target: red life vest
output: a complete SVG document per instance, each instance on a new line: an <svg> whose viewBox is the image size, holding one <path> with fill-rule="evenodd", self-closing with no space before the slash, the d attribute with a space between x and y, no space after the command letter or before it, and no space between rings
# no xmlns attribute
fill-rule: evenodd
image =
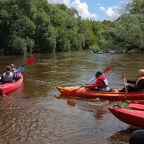
<svg viewBox="0 0 144 144"><path fill-rule="evenodd" d="M109 85L105 84L104 80L107 78L103 75L99 75L96 80L95 83L84 86L91 89L92 88L97 88L95 87L102 88L107 87Z"/></svg>

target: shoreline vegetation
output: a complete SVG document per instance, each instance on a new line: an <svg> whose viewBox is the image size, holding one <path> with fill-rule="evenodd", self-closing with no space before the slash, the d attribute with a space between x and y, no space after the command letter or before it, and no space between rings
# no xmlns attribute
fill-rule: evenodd
<svg viewBox="0 0 144 144"><path fill-rule="evenodd" d="M107 53L116 54L129 53L139 53L144 54L144 51L138 51L137 49L133 49L128 51L122 50L111 50L107 51L103 50L105 51L101 50L93 49L93 51L92 49L93 53L99 54L103 54Z"/></svg>
<svg viewBox="0 0 144 144"><path fill-rule="evenodd" d="M105 20L101 22L87 19L85 20L80 17L76 9L67 7L63 4L49 4L47 0L8 0L0 0L0 55L25 55L28 53L48 53L63 52L85 50L90 50L96 53L102 54L103 53L129 53L133 52L136 53L138 52L143 53L144 49L144 6L143 8L144 2L143 0L134 0L130 3L128 3L125 9L125 13L117 19L113 21Z"/></svg>

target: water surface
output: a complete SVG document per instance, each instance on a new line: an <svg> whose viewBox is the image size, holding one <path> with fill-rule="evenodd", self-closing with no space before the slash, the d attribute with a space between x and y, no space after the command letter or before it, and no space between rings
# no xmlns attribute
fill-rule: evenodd
<svg viewBox="0 0 144 144"><path fill-rule="evenodd" d="M58 99L56 98L59 94L55 86L67 86L84 84L87 81L92 78L97 70L103 70L108 66L112 67L110 71L106 73L108 79L111 87L116 88L123 88L123 82L121 75L124 71L127 75L127 78L131 79L135 79L138 68L143 68L143 64L144 58L143 54L96 54L83 52L81 53L59 53L52 55L48 54L42 55L31 55L36 57L37 60L35 64L25 66L24 79L24 83L20 88L4 97L0 97L0 143L3 144L54 144L128 144L129 138L133 130L131 126L123 123L114 117L107 109L109 105L116 104L116 102L104 101L75 99L76 105L74 107L67 104L67 99ZM6 57L0 57L1 65L0 73L4 71L6 65L13 63L18 67L22 65L30 57L12 56L8 56ZM121 106L126 107L128 106L124 103L118 102Z"/></svg>

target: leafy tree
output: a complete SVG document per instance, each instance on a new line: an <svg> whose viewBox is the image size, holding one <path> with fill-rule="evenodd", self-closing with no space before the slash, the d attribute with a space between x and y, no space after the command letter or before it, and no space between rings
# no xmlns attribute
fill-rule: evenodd
<svg viewBox="0 0 144 144"><path fill-rule="evenodd" d="M108 21L106 20L102 22L90 20L82 20L78 13L76 9L67 7L63 4L49 4L47 0L0 0L0 54L25 54L28 52L30 53L34 51L37 52L46 53L60 51L60 52L67 51L85 50L90 49L94 49L98 48L99 50L106 51L113 49L118 50L116 51L123 50L128 51L132 49L136 49L137 51L144 50L144 41L143 43L144 35L144 0L134 0L128 4L127 9L129 13L123 15L113 22Z"/></svg>
<svg viewBox="0 0 144 144"><path fill-rule="evenodd" d="M144 1L142 0L133 0L132 3L130 3L127 5L128 9L131 14L144 14Z"/></svg>
<svg viewBox="0 0 144 144"><path fill-rule="evenodd" d="M8 53L13 54L25 54L25 52L27 49L26 50L27 46L26 40L18 36L14 35L13 34L11 41L11 46L8 52Z"/></svg>

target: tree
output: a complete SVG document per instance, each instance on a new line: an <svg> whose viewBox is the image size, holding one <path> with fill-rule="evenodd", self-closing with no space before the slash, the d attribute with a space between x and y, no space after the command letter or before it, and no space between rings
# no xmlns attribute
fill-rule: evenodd
<svg viewBox="0 0 144 144"><path fill-rule="evenodd" d="M144 14L144 1L142 0L133 0L131 4L130 2L127 7L130 13L133 14Z"/></svg>

